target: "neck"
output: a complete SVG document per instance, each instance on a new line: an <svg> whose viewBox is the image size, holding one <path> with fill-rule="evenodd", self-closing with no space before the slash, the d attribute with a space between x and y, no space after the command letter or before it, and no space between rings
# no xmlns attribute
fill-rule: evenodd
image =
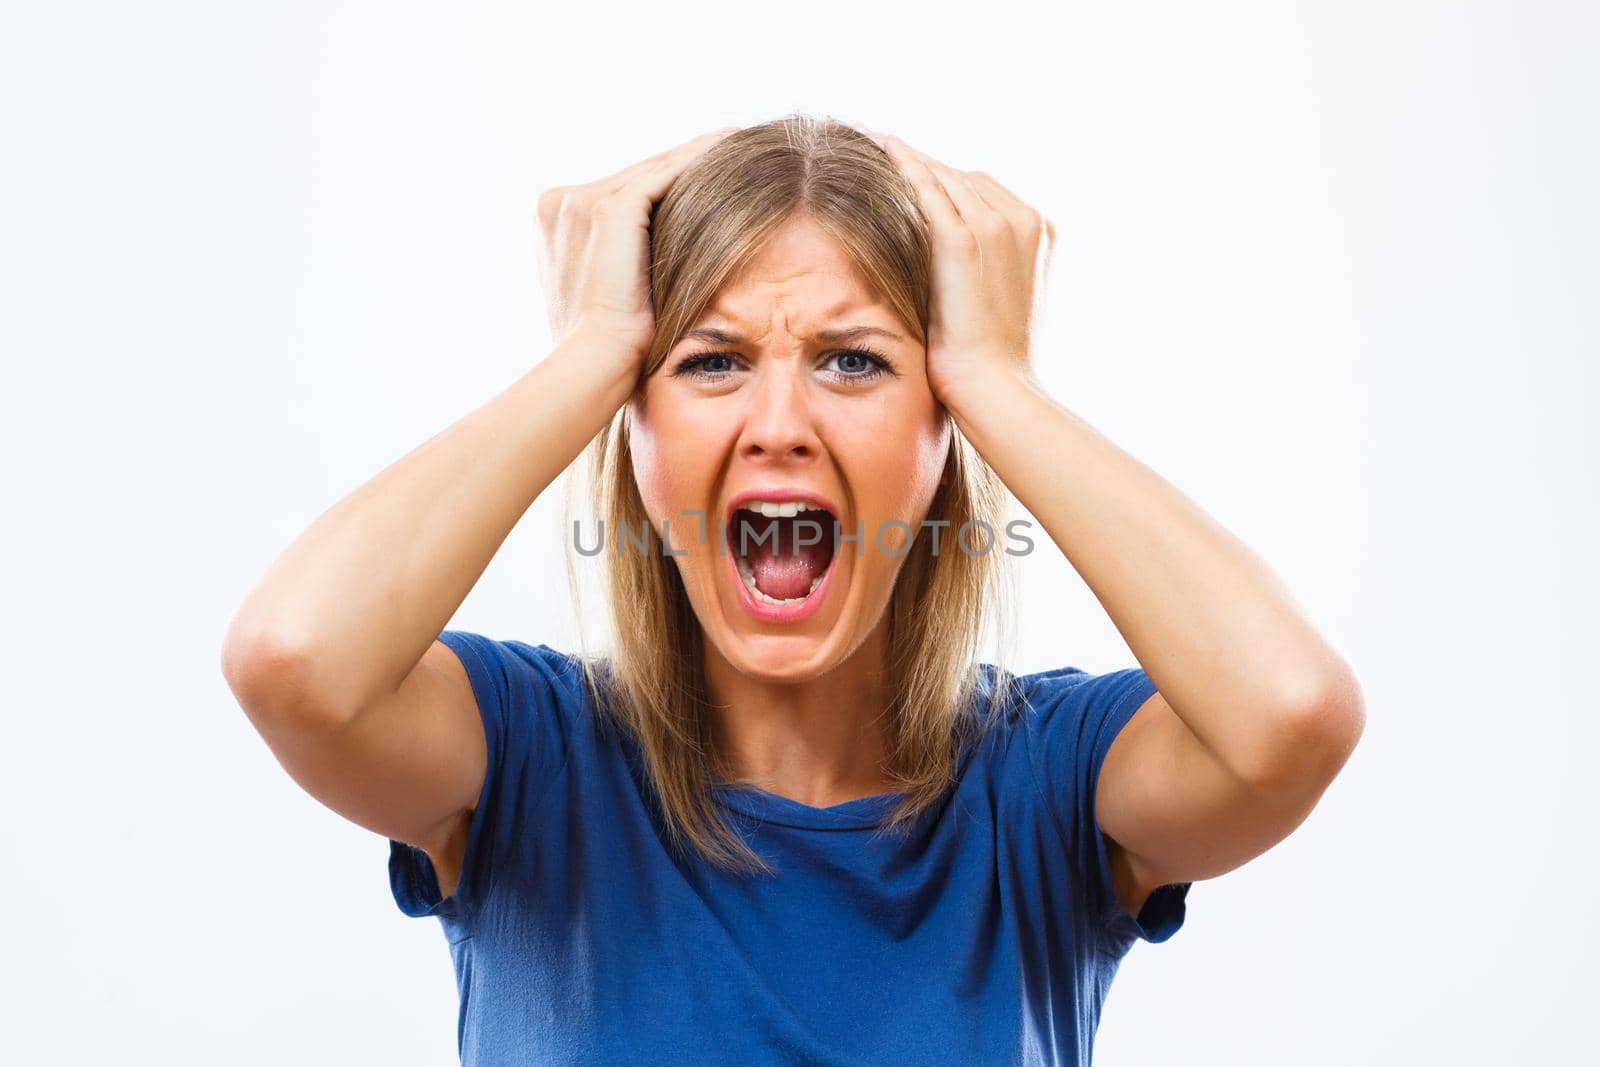
<svg viewBox="0 0 1600 1067"><path fill-rule="evenodd" d="M825 674L796 683L776 683L743 675L709 642L705 642L710 728L717 750L737 781L815 807L826 807L895 789L885 769L888 751L883 719L890 703L890 688L885 679L886 619L847 659Z"/></svg>

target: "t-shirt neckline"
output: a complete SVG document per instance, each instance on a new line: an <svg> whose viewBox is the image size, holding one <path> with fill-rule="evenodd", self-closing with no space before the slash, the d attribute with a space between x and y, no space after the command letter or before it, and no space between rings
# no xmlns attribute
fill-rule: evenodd
<svg viewBox="0 0 1600 1067"><path fill-rule="evenodd" d="M764 822L807 829L830 830L847 830L873 828L881 824L889 812L906 794L902 792L891 792L869 795L824 808L814 807L755 787L718 783L711 786L714 797L727 806Z"/></svg>

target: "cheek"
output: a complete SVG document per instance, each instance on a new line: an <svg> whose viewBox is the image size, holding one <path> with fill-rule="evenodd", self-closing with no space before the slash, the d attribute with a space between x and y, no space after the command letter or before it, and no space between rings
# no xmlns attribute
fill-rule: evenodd
<svg viewBox="0 0 1600 1067"><path fill-rule="evenodd" d="M879 521L890 517L911 520L925 513L943 475L951 441L948 421L934 405L918 406L885 411L880 419L859 421L850 429L851 441L849 452L858 462L847 466L856 482L863 510L876 516Z"/></svg>
<svg viewBox="0 0 1600 1067"><path fill-rule="evenodd" d="M630 429L630 446L633 474L646 510L655 522L676 516L682 509L704 508L708 482L712 472L707 467L708 450L705 446L703 428L698 434L693 426L678 426L666 412L647 419L633 418Z"/></svg>

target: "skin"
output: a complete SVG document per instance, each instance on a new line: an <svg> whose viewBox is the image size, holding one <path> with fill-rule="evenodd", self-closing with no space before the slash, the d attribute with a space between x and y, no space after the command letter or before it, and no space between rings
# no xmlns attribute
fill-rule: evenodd
<svg viewBox="0 0 1600 1067"><path fill-rule="evenodd" d="M934 285L928 351L928 380L961 429L1084 579L1158 687L1109 748L1097 786L1095 806L1124 909L1136 915L1151 891L1164 884L1215 877L1266 851L1301 823L1349 757L1365 725L1364 701L1351 668L1315 629L1264 562L1169 483L1050 397L1034 373L1030 327L1039 266L1048 267L1054 227L990 175L956 170L890 135L873 135L911 183L934 229Z"/></svg>
<svg viewBox="0 0 1600 1067"><path fill-rule="evenodd" d="M915 526L927 515L950 449L949 423L925 376L925 350L864 281L842 249L805 216L784 226L746 271L723 290L695 327L714 327L744 340L735 346L690 337L673 348L634 401L634 471L647 509L657 526L665 518L684 528L691 508L710 516L710 536L687 536L675 561L707 641L706 668L716 732L738 766L769 790L818 807L891 788L880 766L885 743L872 724L889 702L881 685L889 598L905 558L877 550L870 539L862 553L844 544L821 609L798 623L774 623L754 618L742 607L715 529L735 493L753 487L810 489L839 504L843 529L876 532L894 519ZM872 326L893 335L869 340L888 370L814 337L819 330ZM728 357L678 374L681 365L707 352Z"/></svg>
<svg viewBox="0 0 1600 1067"><path fill-rule="evenodd" d="M456 656L436 640L523 512L625 402L636 403L639 484L653 516L688 507L712 511L759 478L818 487L848 510L848 520L924 515L945 452L935 413L946 410L1092 590L1158 688L1108 750L1095 800L1123 907L1134 915L1157 885L1215 877L1265 851L1299 825L1347 760L1364 726L1364 702L1351 669L1310 624L1270 568L1179 491L1049 396L1034 373L1031 329L1036 292L1053 243L1050 224L988 174L953 169L891 136L872 135L909 180L934 231L934 290L926 351L875 340L898 364L899 377L862 389L828 378L812 335L828 321L883 315L824 239L801 224L720 296L713 314L741 331L744 370L716 387L639 375L654 332L646 277L649 211L684 166L725 132L717 130L586 185L550 189L540 197L541 267L556 349L499 395L428 440L329 509L282 553L235 613L223 647L223 671L246 713L293 778L325 804L366 828L426 850L446 895L453 891L487 758L472 689ZM819 807L883 790L870 718L881 708L882 610L895 568L868 555L851 566L821 612L788 631L746 619L704 555L679 560L709 649L706 667L737 766L778 793Z"/></svg>

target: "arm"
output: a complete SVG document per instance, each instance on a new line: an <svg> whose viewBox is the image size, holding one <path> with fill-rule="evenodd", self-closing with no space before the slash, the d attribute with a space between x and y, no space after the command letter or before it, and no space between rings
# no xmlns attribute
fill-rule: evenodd
<svg viewBox="0 0 1600 1067"><path fill-rule="evenodd" d="M465 815L476 802L485 769L485 738L467 675L454 653L436 640L521 515L599 430L628 395L636 378L629 351L605 331L579 329L503 392L410 452L324 513L279 556L233 615L223 649L223 670L244 711L292 777L327 806L372 831L439 853L459 853Z"/></svg>
<svg viewBox="0 0 1600 1067"><path fill-rule="evenodd" d="M1265 564L1166 481L1053 400L1024 375L999 374L972 381L952 396L955 421L1084 578L1159 689L1129 722L1108 752L1096 792L1097 820L1108 838L1120 897L1131 914L1158 885L1215 877L1265 851L1301 823L1348 757L1362 729L1364 714L1359 687L1341 657L1318 635Z"/></svg>
<svg viewBox="0 0 1600 1067"><path fill-rule="evenodd" d="M1164 480L1047 396L1030 370L1035 281L1049 265L1053 226L989 175L956 170L888 135L878 140L914 189L932 230L934 261L927 362L930 384L964 433L1084 578L1159 690L1128 722L1105 757L1094 802L1124 908L1134 915L1156 886L1216 876L1265 851L1301 822L1346 760L1362 730L1366 712L1349 665L1319 636L1263 561Z"/></svg>
<svg viewBox="0 0 1600 1067"><path fill-rule="evenodd" d="M319 800L362 826L427 851L439 872L442 892L452 893L474 807L486 777L488 740L469 677L450 648L436 640L520 517L631 395L655 332L648 277L650 216L655 204L687 164L729 130L700 136L587 185L549 189L540 197L541 269L557 346L545 359L496 397L413 450L321 515L272 565L232 618L222 652L223 673L250 719L291 775Z"/></svg>
<svg viewBox="0 0 1600 1067"><path fill-rule="evenodd" d="M274 561L232 618L225 657L229 677L250 680L250 665L265 666L272 677L292 666L300 692L269 685L275 696L293 696L297 711L331 725L342 725L354 711L396 691L453 615L522 514L604 425L631 390L636 373L616 344L600 334L575 333L498 396L417 447L325 512Z"/></svg>

